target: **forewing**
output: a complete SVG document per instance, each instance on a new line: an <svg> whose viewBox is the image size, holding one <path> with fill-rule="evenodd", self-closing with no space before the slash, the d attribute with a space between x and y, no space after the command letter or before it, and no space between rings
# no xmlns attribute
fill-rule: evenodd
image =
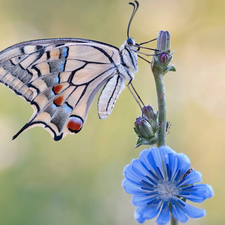
<svg viewBox="0 0 225 225"><path fill-rule="evenodd" d="M120 58L118 49L112 46L103 43L81 39L51 39L47 40L42 40L26 42L15 45L5 50L0 53L0 82L9 87L17 94L22 97L31 104L34 110L33 115L29 121L14 137L15 138L22 132L32 127L38 126L42 126L51 133L55 140L59 140L64 137L69 133L76 133L80 131L86 120L89 108L95 96L101 87L112 77L116 74L117 66L120 62Z"/></svg>
<svg viewBox="0 0 225 225"><path fill-rule="evenodd" d="M124 88L126 86L124 85L125 81L124 78L118 74L108 80L108 81L104 87L99 97L98 104L98 108L99 118L102 119L106 119L111 113L113 109L117 99Z"/></svg>

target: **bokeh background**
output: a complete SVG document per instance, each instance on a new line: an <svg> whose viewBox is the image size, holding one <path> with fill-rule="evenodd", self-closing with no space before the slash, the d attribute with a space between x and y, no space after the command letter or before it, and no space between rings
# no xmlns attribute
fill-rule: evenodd
<svg viewBox="0 0 225 225"><path fill-rule="evenodd" d="M12 136L26 123L32 114L30 105L7 88L1 85L0 92L0 225L60 225L85 224L112 225L137 224L133 217L134 208L130 202L131 196L125 193L121 186L123 169L133 158L137 158L140 151L145 147L134 148L136 137L133 131L133 123L140 114L140 110L127 89L122 94L118 100L111 116L106 120L98 120L96 101L92 104L87 122L83 130L77 135L69 135L60 142L54 142L50 134L42 128L32 129L24 133L15 140L11 141ZM224 161L225 139L225 99L225 23L225 0L190 0L186 1L174 0L140 0L140 8L133 22L131 29L131 35L138 42L146 41L156 37L158 32L162 29L170 31L172 43L171 48L175 50L173 62L178 72L169 72L165 77L167 104L167 117L171 124L170 132L167 136L167 144L178 152L182 152L188 155L194 168L202 172L204 182L213 185L215 196L198 206L207 210L207 216L202 219L191 220L186 224L201 225L207 225L214 224L221 225L225 223L224 203L225 199L225 165ZM65 37L77 37L102 41L119 47L125 41L127 25L132 9L127 0L60 0L0 0L0 50L22 41L42 38ZM139 60L139 72L136 76L134 85L146 104L151 104L157 111L157 102L154 82L149 65L143 61ZM155 224L153 219L145 224ZM150 47L155 47L155 43L151 43Z"/></svg>

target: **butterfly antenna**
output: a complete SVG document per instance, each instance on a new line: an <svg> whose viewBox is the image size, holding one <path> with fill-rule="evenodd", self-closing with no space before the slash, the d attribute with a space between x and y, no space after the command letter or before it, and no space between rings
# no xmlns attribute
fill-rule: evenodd
<svg viewBox="0 0 225 225"><path fill-rule="evenodd" d="M128 25L127 32L127 38L131 37L129 36L130 26L134 16L136 13L139 7L139 2L135 0L135 4L134 2L129 2L129 4L133 6L133 11L130 18Z"/></svg>

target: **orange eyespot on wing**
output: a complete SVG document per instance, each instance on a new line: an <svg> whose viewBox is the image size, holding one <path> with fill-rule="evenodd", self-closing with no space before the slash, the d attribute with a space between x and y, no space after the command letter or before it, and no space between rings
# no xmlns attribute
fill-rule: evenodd
<svg viewBox="0 0 225 225"><path fill-rule="evenodd" d="M68 119L67 127L69 131L76 133L80 131L83 126L83 121L80 117L76 116L71 116L69 120Z"/></svg>
<svg viewBox="0 0 225 225"><path fill-rule="evenodd" d="M60 94L61 89L62 91L63 85L59 84L55 86L54 86L52 90L53 90L53 91L56 96L59 92Z"/></svg>
<svg viewBox="0 0 225 225"><path fill-rule="evenodd" d="M63 96L57 96L59 97L55 98L54 103L56 106L61 106L63 102L64 98Z"/></svg>

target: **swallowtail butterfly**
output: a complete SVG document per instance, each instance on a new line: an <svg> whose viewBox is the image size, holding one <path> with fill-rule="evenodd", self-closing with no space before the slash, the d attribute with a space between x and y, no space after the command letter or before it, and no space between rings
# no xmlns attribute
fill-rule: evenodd
<svg viewBox="0 0 225 225"><path fill-rule="evenodd" d="M125 82L129 85L134 78L134 73L138 72L137 55L142 44L150 42L150 41L137 45L133 38L129 37L129 30L131 22L138 8L139 4L136 0L135 3L131 2L134 8L128 25L127 34L127 39L119 49L111 45L93 40L70 38L48 39L29 41L16 44L0 52L0 82L11 89L18 95L24 98L33 108L34 112L31 118L13 138L15 138L24 131L33 127L41 126L49 132L56 141L62 139L68 134L73 134L79 132L82 128L87 118L87 115L92 102L99 90L103 87L98 100L98 111L100 119L106 119L111 113L118 97L125 86Z"/></svg>

